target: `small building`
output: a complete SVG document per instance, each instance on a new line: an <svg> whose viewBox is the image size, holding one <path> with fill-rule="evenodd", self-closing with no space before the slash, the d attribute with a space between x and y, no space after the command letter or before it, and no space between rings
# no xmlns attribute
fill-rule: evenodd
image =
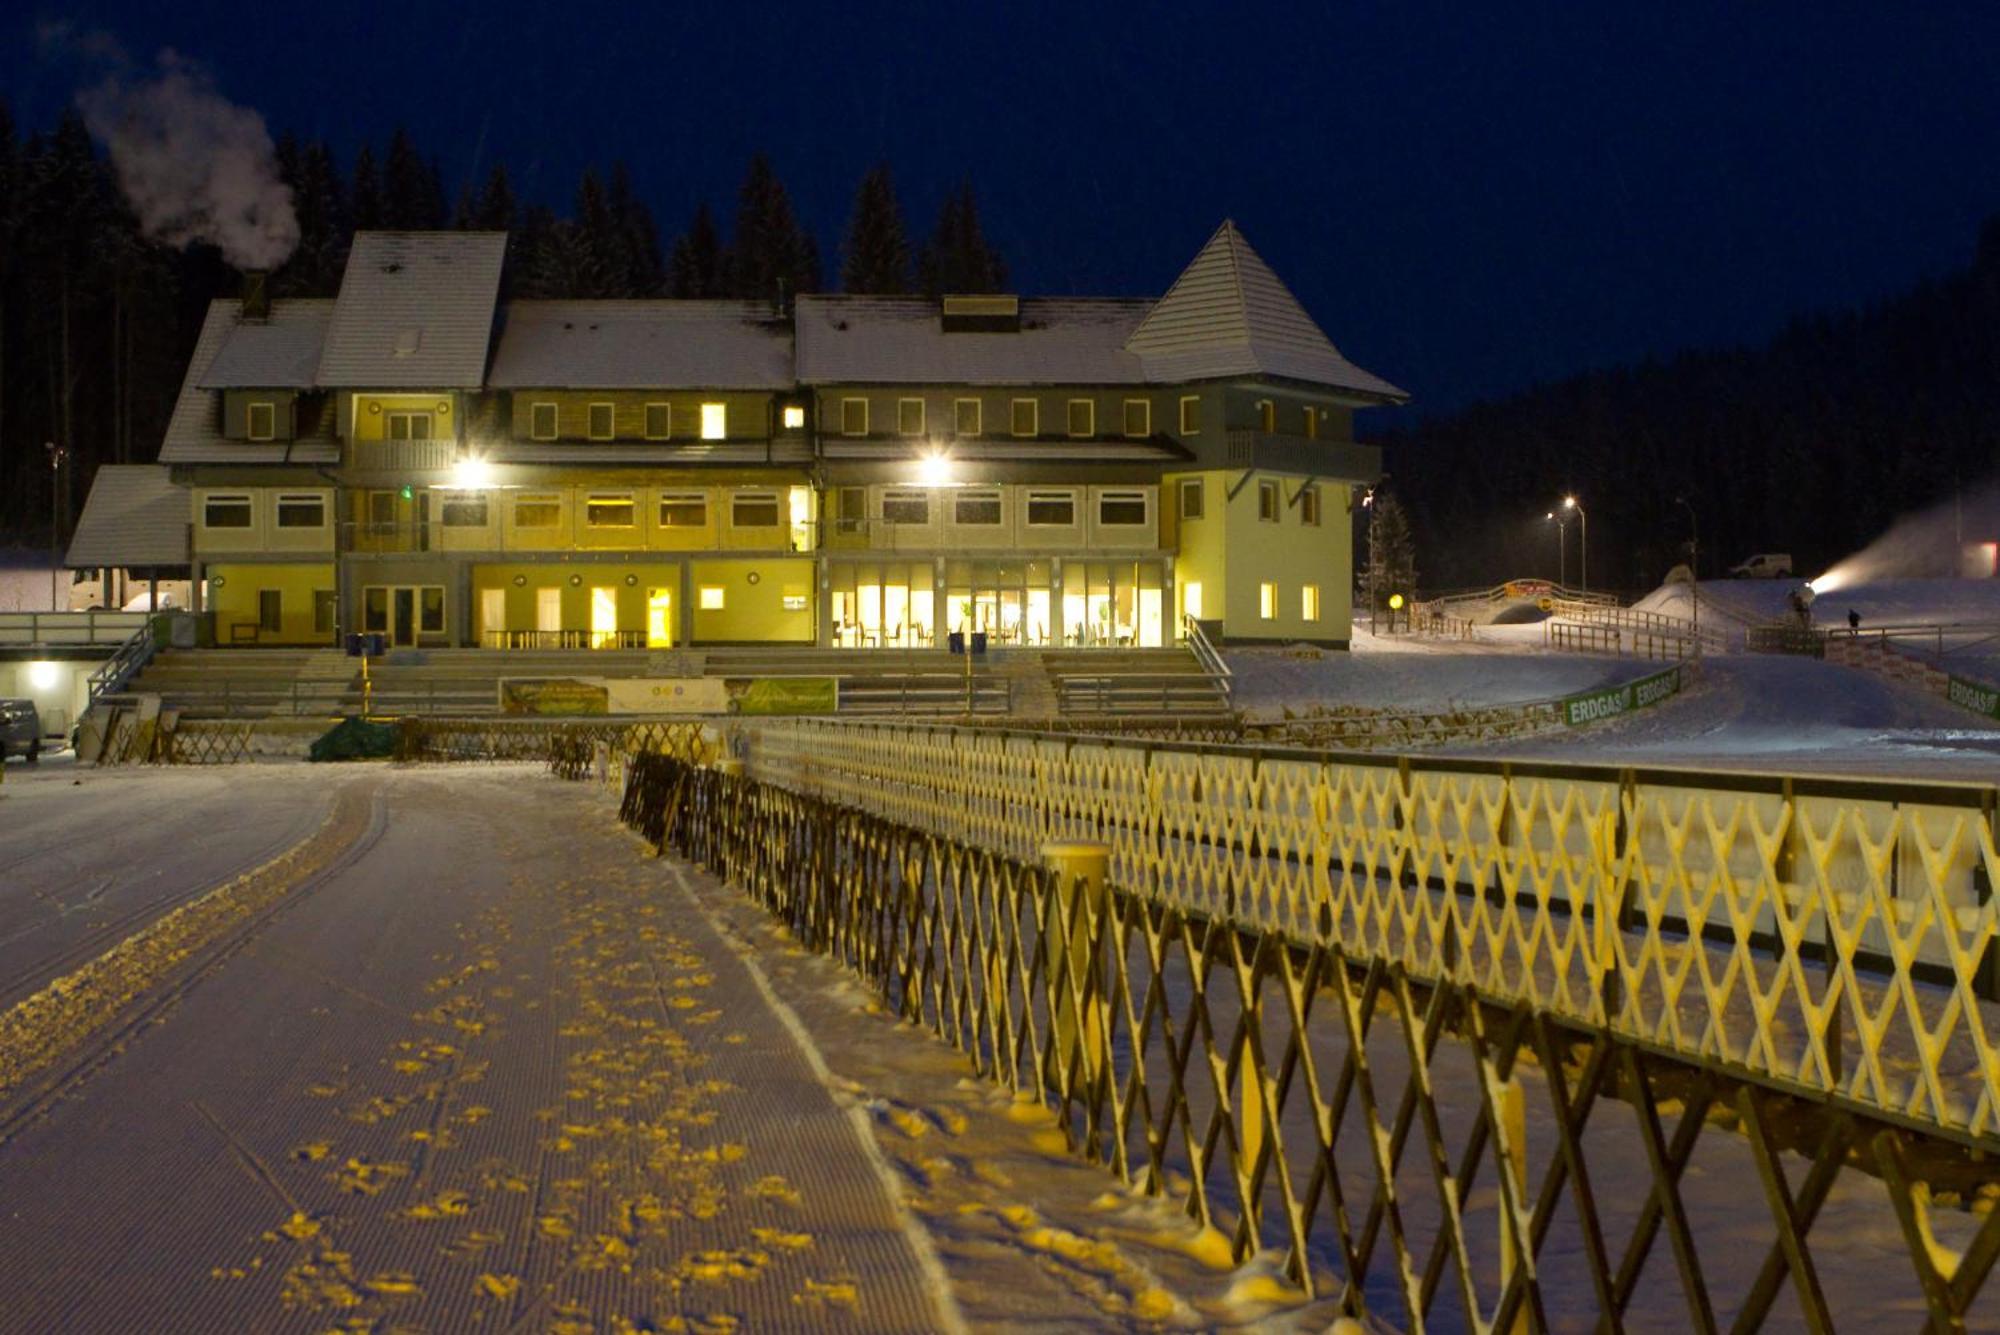
<svg viewBox="0 0 2000 1335"><path fill-rule="evenodd" d="M777 644L940 650L956 630L1022 646L1165 645L1191 616L1232 642L1347 642L1356 493L1379 476L1379 452L1352 439L1354 410L1404 401L1404 392L1347 362L1232 224L1225 222L1161 299L803 296L789 309L745 301L501 301L503 233L359 233L336 300L217 300L210 309L159 457L186 498L195 577L221 644L326 644L343 630L382 631L395 645L505 648Z"/></svg>

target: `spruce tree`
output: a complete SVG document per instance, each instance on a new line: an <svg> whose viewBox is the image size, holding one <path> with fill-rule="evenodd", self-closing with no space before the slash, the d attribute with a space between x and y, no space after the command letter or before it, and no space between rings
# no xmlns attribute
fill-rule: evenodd
<svg viewBox="0 0 2000 1335"><path fill-rule="evenodd" d="M322 141L294 147L288 154L285 141L281 141L279 155L281 175L291 189L301 238L290 259L272 276L274 292L289 296L327 296L336 294L347 245L339 178L328 146Z"/></svg>
<svg viewBox="0 0 2000 1335"><path fill-rule="evenodd" d="M579 182L572 219L554 252L561 255L560 271L569 290L564 295L594 298L624 295L629 281L629 265L622 236L614 222L607 195L594 169L586 169Z"/></svg>
<svg viewBox="0 0 2000 1335"><path fill-rule="evenodd" d="M753 158L740 193L735 230L727 266L729 292L742 300L787 301L799 292L818 289L818 250L798 224L789 197L766 156L760 153Z"/></svg>
<svg viewBox="0 0 2000 1335"><path fill-rule="evenodd" d="M383 167L383 194L385 226L397 230L429 230L443 226L444 210L441 182L434 164L426 162L418 152L406 129L398 127L392 135Z"/></svg>
<svg viewBox="0 0 2000 1335"><path fill-rule="evenodd" d="M625 285L621 295L631 297L651 297L659 295L665 285L665 271L656 223L650 210L635 194L626 164L621 160L613 164L607 192L612 221L619 238L625 270Z"/></svg>
<svg viewBox="0 0 2000 1335"><path fill-rule="evenodd" d="M1391 594L1402 593L1406 604L1415 599L1418 574L1414 539L1406 510L1394 494L1378 488L1372 503L1373 512L1368 527L1368 566L1372 595L1378 608L1386 607Z"/></svg>
<svg viewBox="0 0 2000 1335"><path fill-rule="evenodd" d="M674 298L689 299L715 298L724 295L723 248L712 214L705 202L698 206L687 232L676 239L668 266L668 292Z"/></svg>
<svg viewBox="0 0 2000 1335"><path fill-rule="evenodd" d="M842 243L841 287L845 292L894 295L906 293L912 288L911 253L903 217L887 164L878 164L863 177L857 189L848 228Z"/></svg>
<svg viewBox="0 0 2000 1335"><path fill-rule="evenodd" d="M380 231L388 225L381 177L370 146L364 143L356 154L349 197L352 231Z"/></svg>
<svg viewBox="0 0 2000 1335"><path fill-rule="evenodd" d="M516 203L505 166L497 163L489 174L472 209L470 225L473 229L510 231L514 228L516 219Z"/></svg>
<svg viewBox="0 0 2000 1335"><path fill-rule="evenodd" d="M932 236L919 257L920 278L925 292L932 297L948 293L991 293L1005 290L1007 270L997 250L985 238L972 186L967 180L945 198Z"/></svg>

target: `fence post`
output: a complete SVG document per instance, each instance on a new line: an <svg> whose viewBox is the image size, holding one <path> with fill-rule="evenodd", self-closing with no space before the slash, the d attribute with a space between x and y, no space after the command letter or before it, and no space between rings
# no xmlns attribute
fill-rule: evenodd
<svg viewBox="0 0 2000 1335"><path fill-rule="evenodd" d="M1531 1183L1528 1175L1525 1091L1517 1072L1497 1085L1496 1111L1503 1137L1501 1141L1519 1190L1525 1193ZM1507 1192L1497 1192L1496 1209L1501 1212L1500 1227L1502 1243L1500 1286L1503 1292L1522 1262L1523 1250L1520 1223L1522 1216L1521 1202L1517 1201L1510 1217ZM1508 1335L1529 1331L1528 1303L1522 1302L1517 1309Z"/></svg>
<svg viewBox="0 0 2000 1335"><path fill-rule="evenodd" d="M1056 899L1056 920L1068 938L1059 951L1057 941L1043 938L1044 975L1051 981L1051 1021L1057 1041L1059 1062L1062 1052L1077 1052L1085 1084L1094 1083L1103 1063L1101 1015L1106 1002L1101 986L1084 1011L1083 983L1093 978L1098 964L1095 931L1105 912L1105 878L1110 850L1107 844L1092 842L1054 842L1043 845L1043 859L1052 874ZM1068 995L1054 986L1059 967ZM1076 900L1082 896L1081 913Z"/></svg>

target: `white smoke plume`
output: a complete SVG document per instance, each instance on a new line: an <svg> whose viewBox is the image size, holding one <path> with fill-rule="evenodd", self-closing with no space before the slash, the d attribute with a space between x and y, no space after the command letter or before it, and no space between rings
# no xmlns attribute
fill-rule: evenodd
<svg viewBox="0 0 2000 1335"><path fill-rule="evenodd" d="M1883 535L1861 551L1841 561L1811 583L1817 592L1899 578L1989 578L2000 572L2000 482L1991 480L1965 487L1950 498L1923 511L1901 517Z"/></svg>
<svg viewBox="0 0 2000 1335"><path fill-rule="evenodd" d="M299 242L299 229L290 188L279 177L273 142L261 114L223 98L205 70L168 50L160 52L155 73L137 76L116 70L77 97L91 133L106 145L121 189L147 235L178 247L202 240L216 245L230 264L240 269L271 269L285 262Z"/></svg>

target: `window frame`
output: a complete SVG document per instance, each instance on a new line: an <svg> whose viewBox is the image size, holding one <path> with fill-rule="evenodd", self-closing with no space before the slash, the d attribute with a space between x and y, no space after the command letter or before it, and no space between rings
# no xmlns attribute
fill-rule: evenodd
<svg viewBox="0 0 2000 1335"><path fill-rule="evenodd" d="M748 491L735 491L731 492L730 526L732 530L759 530L785 527L785 512L778 491L753 490ZM756 505L767 503L772 507L772 520L767 523L745 523L738 516L745 504Z"/></svg>
<svg viewBox="0 0 2000 1335"><path fill-rule="evenodd" d="M1301 618L1308 623L1318 623L1321 619L1320 586L1316 583L1303 583L1301 587Z"/></svg>
<svg viewBox="0 0 2000 1335"><path fill-rule="evenodd" d="M1069 398L1065 407L1065 425L1067 435L1072 439L1086 439L1096 435L1095 400L1091 398ZM1083 412L1084 419L1082 431L1078 429L1077 413L1080 408Z"/></svg>
<svg viewBox="0 0 2000 1335"><path fill-rule="evenodd" d="M1039 399L1034 397L1017 397L1010 400L1010 434L1016 438L1033 438L1039 435ZM1021 415L1023 407L1027 410L1028 420L1028 429L1024 431L1021 427Z"/></svg>
<svg viewBox="0 0 2000 1335"><path fill-rule="evenodd" d="M296 530L323 530L328 526L328 508L327 497L322 493L281 493L274 497L273 523L277 529ZM287 523L285 518L287 507L302 507L310 505L319 516L314 523Z"/></svg>
<svg viewBox="0 0 2000 1335"><path fill-rule="evenodd" d="M806 423L806 413L803 404L789 403L781 406L780 415L781 429L787 431L804 430Z"/></svg>
<svg viewBox="0 0 2000 1335"><path fill-rule="evenodd" d="M643 439L657 441L671 439L673 432L673 406L671 401L648 401L643 405L642 418ZM654 428L654 415L656 411L661 414L663 421L661 429L656 432Z"/></svg>
<svg viewBox="0 0 2000 1335"><path fill-rule="evenodd" d="M1307 403L1304 407L1305 436L1309 439L1319 439L1319 434L1321 412L1316 406Z"/></svg>
<svg viewBox="0 0 2000 1335"><path fill-rule="evenodd" d="M661 490L656 501L656 523L659 528L669 530L706 529L709 525L709 493L704 490ZM700 518L698 523L678 522L667 518L670 506L684 508L698 506Z"/></svg>
<svg viewBox="0 0 2000 1335"><path fill-rule="evenodd" d="M1278 584L1274 581L1259 581L1259 620L1276 620L1278 600Z"/></svg>
<svg viewBox="0 0 2000 1335"><path fill-rule="evenodd" d="M435 414L428 410L395 410L384 412L384 441L396 442L430 441L436 439ZM395 434L396 424L399 420L404 422L409 433L399 436ZM420 421L425 425L423 435L415 434L415 424Z"/></svg>
<svg viewBox="0 0 2000 1335"><path fill-rule="evenodd" d="M1177 515L1182 522L1205 520L1205 478L1181 478L1177 483ZM1194 504L1190 506L1189 497L1193 496Z"/></svg>
<svg viewBox="0 0 2000 1335"><path fill-rule="evenodd" d="M483 529L491 523L491 510L489 497L483 493L448 493L442 498L439 508L440 527L462 529L468 528ZM463 517L466 512L476 510L478 517L476 522Z"/></svg>
<svg viewBox="0 0 2000 1335"><path fill-rule="evenodd" d="M255 529L255 499L252 492L210 492L203 497L202 528L209 530L237 531ZM240 507L242 514L242 523L214 523L212 517L218 503L232 509Z"/></svg>
<svg viewBox="0 0 2000 1335"><path fill-rule="evenodd" d="M1310 527L1320 527L1322 522L1323 505L1319 483L1309 483L1303 485L1296 499L1299 507L1301 524Z"/></svg>
<svg viewBox="0 0 2000 1335"><path fill-rule="evenodd" d="M591 401L586 404L586 439L593 441L610 441L617 439L616 422L616 404L611 401ZM606 425L602 433L597 429L596 418L600 410L604 412Z"/></svg>
<svg viewBox="0 0 2000 1335"><path fill-rule="evenodd" d="M1151 436L1151 400L1144 398L1128 398L1122 401L1122 434L1129 439L1144 439ZM1138 431L1133 429L1133 412L1138 409L1140 422Z"/></svg>
<svg viewBox="0 0 2000 1335"><path fill-rule="evenodd" d="M903 527L926 527L932 523L931 494L928 489L912 487L892 487L882 490L879 510L883 524ZM921 507L922 518L892 518L891 505Z"/></svg>
<svg viewBox="0 0 2000 1335"><path fill-rule="evenodd" d="M640 526L636 492L591 492L585 494L583 502L584 527L591 530L610 529L635 530ZM630 517L624 522L608 522L597 519L592 512L599 506L608 507L625 507Z"/></svg>
<svg viewBox="0 0 2000 1335"><path fill-rule="evenodd" d="M1072 529L1077 527L1077 491L1073 488L1061 489L1050 488L1037 490L1028 490L1024 496L1023 521L1025 527L1051 529L1061 528ZM1069 506L1069 519L1060 522L1038 521L1033 516L1037 504L1051 504L1059 501Z"/></svg>
<svg viewBox="0 0 2000 1335"><path fill-rule="evenodd" d="M1276 480L1261 478L1258 482L1258 523L1281 524L1283 507L1282 484Z"/></svg>
<svg viewBox="0 0 2000 1335"><path fill-rule="evenodd" d="M869 433L869 422L870 412L869 401L867 397L844 396L841 400L841 408L840 419L841 435L849 437L866 437ZM859 417L858 428L855 424L852 414L858 408Z"/></svg>
<svg viewBox="0 0 2000 1335"><path fill-rule="evenodd" d="M700 439L711 441L727 440L728 422L728 406L726 401L705 401L700 404L699 413Z"/></svg>
<svg viewBox="0 0 2000 1335"><path fill-rule="evenodd" d="M258 593L258 633L281 634L283 630L283 593L281 588L259 588Z"/></svg>
<svg viewBox="0 0 2000 1335"><path fill-rule="evenodd" d="M512 497L509 512L509 522L515 529L547 530L561 528L563 519L563 494L559 491L543 492L521 492ZM548 506L554 514L548 523L528 523L521 520L521 511L531 506Z"/></svg>
<svg viewBox="0 0 2000 1335"><path fill-rule="evenodd" d="M443 634L446 628L447 601L445 588L441 585L418 585L417 590L417 629L419 634ZM435 605L435 619L432 615L432 594L436 594Z"/></svg>
<svg viewBox="0 0 2000 1335"><path fill-rule="evenodd" d="M246 403L246 438L253 442L268 442L277 439L276 422L276 402L268 400L257 400ZM256 425L257 417L260 410L265 414L267 419L265 428L260 434Z"/></svg>
<svg viewBox="0 0 2000 1335"><path fill-rule="evenodd" d="M1145 489L1121 488L1100 490L1097 494L1097 523L1100 528L1134 529L1147 527L1152 523L1151 494ZM1106 517L1106 504L1127 505L1135 502L1139 505L1140 518L1133 520L1113 520Z"/></svg>
<svg viewBox="0 0 2000 1335"><path fill-rule="evenodd" d="M726 585L702 585L697 587L696 611L719 611L726 610Z"/></svg>
<svg viewBox="0 0 2000 1335"><path fill-rule="evenodd" d="M556 401L534 400L529 403L528 435L531 441L555 441L560 439L560 407ZM544 408L548 411L549 424L546 434L539 429L538 417Z"/></svg>
<svg viewBox="0 0 2000 1335"><path fill-rule="evenodd" d="M897 402L897 432L900 437L922 437L925 433L926 415L926 401L921 397L898 397ZM914 427L907 415L914 408Z"/></svg>
<svg viewBox="0 0 2000 1335"><path fill-rule="evenodd" d="M976 438L983 435L983 399L975 397L954 399L954 435L961 438ZM971 427L968 431L965 426L966 412L969 407L971 418Z"/></svg>
<svg viewBox="0 0 2000 1335"><path fill-rule="evenodd" d="M1258 419L1258 430L1264 434L1276 434L1277 410L1275 400L1267 398L1256 400Z"/></svg>
<svg viewBox="0 0 2000 1335"><path fill-rule="evenodd" d="M954 490L951 495L951 522L954 527L988 529L1003 527L1005 523L1005 504L1004 493L1000 487L986 488L967 488ZM969 503L992 506L994 516L991 520L975 519L969 520L963 517L962 508Z"/></svg>
<svg viewBox="0 0 2000 1335"><path fill-rule="evenodd" d="M1201 429L1201 395L1184 395L1179 398L1179 413L1180 435L1188 435L1199 434Z"/></svg>

